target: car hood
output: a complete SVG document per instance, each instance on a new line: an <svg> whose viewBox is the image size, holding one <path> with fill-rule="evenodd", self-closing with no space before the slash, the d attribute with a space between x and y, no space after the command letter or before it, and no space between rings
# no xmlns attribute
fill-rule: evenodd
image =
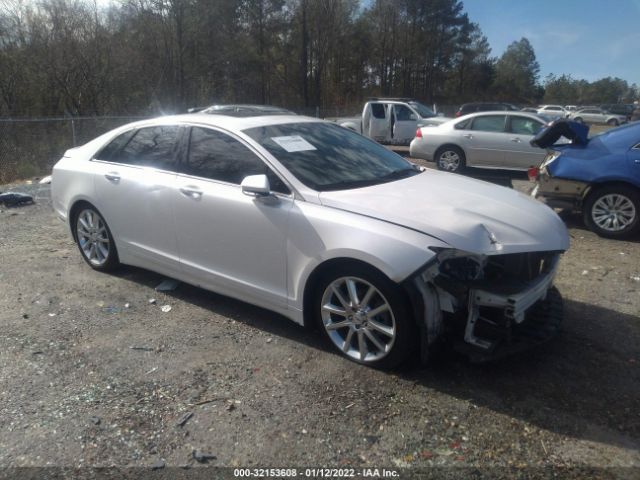
<svg viewBox="0 0 640 480"><path fill-rule="evenodd" d="M567 229L555 212L545 205L511 189L453 174L432 170L428 170L420 174L401 180L363 188L339 191L322 192L319 197L322 205L364 215L406 227L436 238L457 249L479 254L501 254L534 251L547 251L566 250L570 244Z"/></svg>

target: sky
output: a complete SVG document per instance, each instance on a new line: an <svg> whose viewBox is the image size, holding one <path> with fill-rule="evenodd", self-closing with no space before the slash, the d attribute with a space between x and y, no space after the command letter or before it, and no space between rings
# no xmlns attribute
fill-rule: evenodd
<svg viewBox="0 0 640 480"><path fill-rule="evenodd" d="M511 43L525 37L532 43L539 64L541 81L548 74L570 74L573 78L591 81L610 76L622 78L630 83L640 84L640 0L462 0L471 21L477 23L488 39L494 56L500 56Z"/></svg>

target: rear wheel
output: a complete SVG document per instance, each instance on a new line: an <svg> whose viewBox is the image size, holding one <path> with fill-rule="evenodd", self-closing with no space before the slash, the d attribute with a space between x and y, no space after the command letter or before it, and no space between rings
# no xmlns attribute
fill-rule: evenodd
<svg viewBox="0 0 640 480"><path fill-rule="evenodd" d="M583 119L581 117L577 117L573 119L575 122L580 123L584 123Z"/></svg>
<svg viewBox="0 0 640 480"><path fill-rule="evenodd" d="M332 269L322 276L313 306L316 314L316 320L327 338L339 353L353 361L377 368L393 368L405 361L415 350L417 343L416 326L412 317L408 299L400 287L375 269L357 264Z"/></svg>
<svg viewBox="0 0 640 480"><path fill-rule="evenodd" d="M587 226L598 235L609 238L624 238L637 233L640 229L640 191L623 185L613 185L599 188L590 193L585 202L583 210L584 220Z"/></svg>
<svg viewBox="0 0 640 480"><path fill-rule="evenodd" d="M465 168L466 160L464 152L459 147L453 146L446 146L439 150L436 156L437 169L454 173L459 173Z"/></svg>
<svg viewBox="0 0 640 480"><path fill-rule="evenodd" d="M118 256L113 238L109 229L104 219L96 209L88 205L78 212L74 219L75 234L77 243L84 260L95 270L106 271L116 268L119 264Z"/></svg>
<svg viewBox="0 0 640 480"><path fill-rule="evenodd" d="M610 126L618 126L619 124L619 123L616 119L612 119L607 122L607 124Z"/></svg>

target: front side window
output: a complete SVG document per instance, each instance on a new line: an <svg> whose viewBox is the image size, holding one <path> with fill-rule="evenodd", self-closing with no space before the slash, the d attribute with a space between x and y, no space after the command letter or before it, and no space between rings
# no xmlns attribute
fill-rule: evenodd
<svg viewBox="0 0 640 480"><path fill-rule="evenodd" d="M363 136L334 124L314 122L272 125L248 129L243 131L268 151L293 175L304 184L317 191L338 190L361 187L388 182L420 173L409 162L375 142Z"/></svg>
<svg viewBox="0 0 640 480"><path fill-rule="evenodd" d="M515 134L530 135L535 135L540 131L543 126L543 124L535 120L526 117L514 116L511 119L511 132Z"/></svg>
<svg viewBox="0 0 640 480"><path fill-rule="evenodd" d="M147 127L138 129L128 141L116 151L111 152L109 160L114 162L131 165L157 168L158 169L172 171L175 166L176 148L177 150L179 126L156 126L154 127Z"/></svg>
<svg viewBox="0 0 640 480"><path fill-rule="evenodd" d="M278 176L254 153L246 146L227 134L215 130L198 127L192 127L191 131L189 147L186 159L182 163L180 169L181 173L239 185L246 176L264 174L268 176L272 191L289 194L291 192Z"/></svg>
<svg viewBox="0 0 640 480"><path fill-rule="evenodd" d="M395 105L394 108L396 119L398 121L408 121L412 120L411 118L412 112L409 108L403 105Z"/></svg>
<svg viewBox="0 0 640 480"><path fill-rule="evenodd" d="M422 118L430 118L436 116L436 113L425 105L418 102L409 102L409 105L415 109Z"/></svg>
<svg viewBox="0 0 640 480"><path fill-rule="evenodd" d="M475 118L471 127L471 130L477 131L494 132L504 132L506 116L502 115L490 115L486 116L480 116Z"/></svg>

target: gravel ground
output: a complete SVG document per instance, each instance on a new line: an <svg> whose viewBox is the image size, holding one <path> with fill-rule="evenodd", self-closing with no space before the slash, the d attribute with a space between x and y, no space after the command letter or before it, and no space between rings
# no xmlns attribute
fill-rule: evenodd
<svg viewBox="0 0 640 480"><path fill-rule="evenodd" d="M0 468L36 466L101 467L204 466L194 458L194 450L214 455L206 465L254 467L388 467L407 474L440 465L442 472L512 477L514 472L530 475L564 467L562 477L586 475L613 478L638 478L640 466L640 241L606 241L585 230L578 217L567 216L572 246L563 259L556 283L565 299L565 321L560 336L531 352L488 365L475 365L448 351L425 368L415 366L393 374L359 366L334 354L315 332L310 332L273 313L184 284L168 294L154 291L162 276L130 267L111 275L93 272L82 260L66 228L51 212L46 188L19 185L20 190L38 191L39 202L32 206L0 210ZM520 178L501 173L488 179L524 190L530 186Z"/></svg>

